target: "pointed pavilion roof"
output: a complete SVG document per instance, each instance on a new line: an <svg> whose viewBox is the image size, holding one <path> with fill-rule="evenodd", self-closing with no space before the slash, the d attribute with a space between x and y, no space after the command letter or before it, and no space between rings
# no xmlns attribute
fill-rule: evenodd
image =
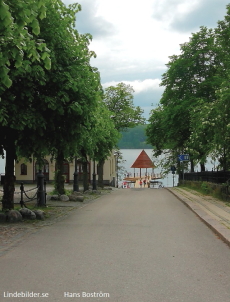
<svg viewBox="0 0 230 302"><path fill-rule="evenodd" d="M143 149L142 151L137 158L131 167L132 168L153 168L155 167L153 162L151 160L147 154Z"/></svg>

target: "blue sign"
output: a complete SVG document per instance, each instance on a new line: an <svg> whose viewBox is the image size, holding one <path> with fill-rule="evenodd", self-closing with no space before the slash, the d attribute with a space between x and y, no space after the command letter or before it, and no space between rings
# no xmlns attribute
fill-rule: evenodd
<svg viewBox="0 0 230 302"><path fill-rule="evenodd" d="M189 161L189 154L180 154L182 155L178 155L179 162L180 161Z"/></svg>

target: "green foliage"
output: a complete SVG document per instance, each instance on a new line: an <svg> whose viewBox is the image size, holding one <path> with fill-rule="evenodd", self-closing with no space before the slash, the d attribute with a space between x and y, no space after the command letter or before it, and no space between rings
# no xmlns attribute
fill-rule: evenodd
<svg viewBox="0 0 230 302"><path fill-rule="evenodd" d="M101 87L99 74L96 68L90 66L90 60L93 54L88 48L90 41L90 36L86 35L80 35L75 28L76 13L82 8L77 4L67 7L60 1L55 1L55 6L52 2L47 4L47 18L42 21L40 37L46 40L48 46L51 50L52 67L50 71L46 73L46 77L45 88L41 87L43 94L48 106L46 113L48 119L45 131L46 137L46 146L49 146L49 152L57 158L59 150L61 150L65 159L74 157L80 150L86 138L89 143L91 140L91 130L95 123L94 112L96 110ZM43 140L43 134L41 133L41 139Z"/></svg>
<svg viewBox="0 0 230 302"><path fill-rule="evenodd" d="M157 108L151 111L151 115L149 120L149 124L147 126L146 131L147 139L147 143L152 144L156 149L155 148L156 156L162 153L165 148L167 143L168 145L173 138L172 136L171 138L171 133L169 132L171 129L167 127L167 124L165 120L165 111L164 111L162 106L158 106Z"/></svg>
<svg viewBox="0 0 230 302"><path fill-rule="evenodd" d="M229 48L230 34L229 26L230 18L230 5L227 5L227 15L224 20L218 22L218 27L214 29L209 29L205 27L201 27L197 33L192 34L190 41L181 45L181 54L170 56L170 61L167 65L168 69L162 76L162 85L165 89L159 105L156 109L152 110L146 132L148 137L147 142L155 146L155 155L162 154L166 148L171 150L171 153L189 153L190 155L192 170L195 163L199 162L201 166L201 171L205 169L206 158L212 154L216 154L217 158L220 163L220 168L225 170L230 168L230 132L229 91L229 81L230 67L229 63L230 47Z"/></svg>
<svg viewBox="0 0 230 302"><path fill-rule="evenodd" d="M80 150L84 147L88 150L95 150L96 138L99 132L98 128L103 127L101 141L106 130L105 124L99 122L94 114L97 109L102 92L98 70L90 65L90 58L95 55L88 47L92 36L79 34L75 28L76 13L81 9L80 5L74 4L67 7L59 0L51 0L29 1L13 0L8 2L8 6L0 0L0 7L9 12L3 13L2 18L6 15L12 26L9 30L0 23L0 29L2 30L0 60L0 68L5 79L9 78L12 83L0 86L0 154L4 148L6 152L6 166L11 168L6 170L6 177L10 174L11 189L13 189L13 163L18 156L29 157L33 154L35 158L42 158L49 153L58 158L60 150L65 158L71 158L80 153ZM107 141L111 136L116 141L109 125L110 133L106 132ZM8 39L19 43L20 46L7 44ZM8 54L7 62L1 56ZM103 150L103 156L107 156L108 151ZM92 132L96 125L97 133ZM8 188L4 188L4 192L8 192ZM7 73L3 70L7 66Z"/></svg>
<svg viewBox="0 0 230 302"><path fill-rule="evenodd" d="M105 160L110 155L112 151L116 146L120 136L119 133L115 127L114 123L112 119L110 119L110 112L107 107L105 103L98 99L98 105L95 112L95 125L91 132L91 138L93 141L93 146L89 146L87 154L90 155L94 159L100 162Z"/></svg>
<svg viewBox="0 0 230 302"><path fill-rule="evenodd" d="M118 143L118 148L121 149L152 149L152 147L151 145L146 143L146 135L145 133L147 125L139 125L135 127L128 129L124 132L121 133L122 136Z"/></svg>
<svg viewBox="0 0 230 302"><path fill-rule="evenodd" d="M210 190L209 192L209 187L207 182L202 182L200 188L201 186L201 190L206 194L209 194Z"/></svg>
<svg viewBox="0 0 230 302"><path fill-rule="evenodd" d="M49 51L46 47L44 41L40 40L36 37L40 31L39 20L43 19L46 15L46 8L45 4L46 0L33 0L29 1L17 0L0 0L0 74L0 93L12 85L12 79L10 73L12 67L18 68L22 66L26 57L29 57L31 62L43 60L44 52L47 55L45 65L46 68L50 68Z"/></svg>
<svg viewBox="0 0 230 302"><path fill-rule="evenodd" d="M129 128L135 127L137 125L145 122L145 120L142 116L144 111L138 106L135 107L133 103L133 95L134 91L133 87L124 83L120 83L115 86L111 86L105 89L104 96L104 101L111 113L111 118L113 121L117 130L119 131L123 131Z"/></svg>
<svg viewBox="0 0 230 302"><path fill-rule="evenodd" d="M219 199L225 201L229 202L230 198L229 194L229 190L228 185L224 184L220 185L221 184L216 184L207 182L195 181L184 181L184 183L179 185L181 186L179 187L188 188L194 190L200 193L205 195L209 195Z"/></svg>

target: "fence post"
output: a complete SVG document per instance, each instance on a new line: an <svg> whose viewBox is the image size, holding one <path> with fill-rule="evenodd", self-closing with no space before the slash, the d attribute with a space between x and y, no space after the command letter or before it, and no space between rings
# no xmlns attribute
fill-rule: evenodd
<svg viewBox="0 0 230 302"><path fill-rule="evenodd" d="M37 201L37 205L43 207L41 206L45 206L45 198L44 181L44 173L43 175L42 170L39 170L39 172L37 176L37 184L38 188Z"/></svg>
<svg viewBox="0 0 230 302"><path fill-rule="evenodd" d="M23 181L20 186L21 196L20 204L22 208L24 205L23 196L24 190L24 186Z"/></svg>

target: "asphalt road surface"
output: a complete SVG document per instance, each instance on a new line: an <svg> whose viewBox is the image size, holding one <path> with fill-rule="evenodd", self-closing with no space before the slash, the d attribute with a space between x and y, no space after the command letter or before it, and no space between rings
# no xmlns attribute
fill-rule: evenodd
<svg viewBox="0 0 230 302"><path fill-rule="evenodd" d="M198 217L173 195L165 189L136 189L119 189L108 195L103 196L82 208L71 213L69 217L62 220L53 225L43 228L36 233L28 236L26 241L20 243L0 258L1 281L0 286L0 301L76 301L85 302L89 301L132 302L230 302L230 248L217 237Z"/></svg>

